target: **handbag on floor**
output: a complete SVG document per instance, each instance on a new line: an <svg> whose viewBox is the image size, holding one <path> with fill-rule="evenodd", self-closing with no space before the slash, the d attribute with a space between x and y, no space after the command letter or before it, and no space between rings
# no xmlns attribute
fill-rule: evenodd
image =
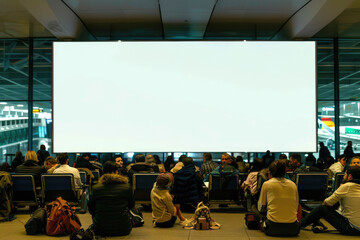
<svg viewBox="0 0 360 240"><path fill-rule="evenodd" d="M221 225L213 220L210 215L210 209L202 202L200 202L197 206L197 207L193 216L184 223L182 224L185 229L192 229L203 230L216 229L220 229Z"/></svg>

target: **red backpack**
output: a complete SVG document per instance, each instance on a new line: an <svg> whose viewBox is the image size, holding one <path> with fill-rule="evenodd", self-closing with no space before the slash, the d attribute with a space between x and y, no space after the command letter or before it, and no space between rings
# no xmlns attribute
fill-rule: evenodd
<svg viewBox="0 0 360 240"><path fill-rule="evenodd" d="M60 197L59 196L56 200L50 203L46 207L47 214L46 235L64 235L69 234L75 231L80 229L81 225L80 221L78 217L75 213L75 207L71 207L67 202Z"/></svg>

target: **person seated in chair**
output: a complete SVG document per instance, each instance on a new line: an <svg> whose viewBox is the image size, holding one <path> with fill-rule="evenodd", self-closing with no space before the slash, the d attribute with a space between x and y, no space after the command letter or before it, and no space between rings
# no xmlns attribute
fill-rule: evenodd
<svg viewBox="0 0 360 240"><path fill-rule="evenodd" d="M351 159L350 166L356 166L360 167L360 157L359 156L355 156Z"/></svg>
<svg viewBox="0 0 360 240"><path fill-rule="evenodd" d="M289 163L290 167L293 172L293 176L292 176L291 180L295 182L298 173L315 172L322 172L319 168L312 166L306 166L306 165L302 163L301 156L300 154L294 154L290 156Z"/></svg>
<svg viewBox="0 0 360 240"><path fill-rule="evenodd" d="M169 192L168 188L171 184L174 176L170 173L161 173L157 178L151 191L151 202L153 222L153 226L164 228L168 228L173 226L178 216L180 220L180 223L182 223L186 220L182 213L180 209L180 204L173 204L173 199Z"/></svg>
<svg viewBox="0 0 360 240"><path fill-rule="evenodd" d="M143 154L137 154L135 157L135 163L133 163L127 166L128 173L129 179L131 184L132 182L132 178L135 173L158 173L159 171L158 167L156 164L152 165L145 162L145 155Z"/></svg>
<svg viewBox="0 0 360 240"><path fill-rule="evenodd" d="M207 152L205 154L204 152L202 159L203 157L203 163L200 168L200 174L202 178L203 178L211 172L217 167L218 167L218 164L213 161L211 153Z"/></svg>
<svg viewBox="0 0 360 240"><path fill-rule="evenodd" d="M119 174L123 175L124 176L128 177L128 173L124 165L123 159L122 159L121 155L115 155L112 160L114 162L117 164L119 169L118 170Z"/></svg>
<svg viewBox="0 0 360 240"><path fill-rule="evenodd" d="M22 164L16 167L15 172L15 173L30 174L34 175L35 186L40 187L41 185L41 180L40 178L42 173L46 173L46 170L44 166L40 166L39 167L38 162L37 153L36 155L35 151L28 151L25 156L25 162Z"/></svg>
<svg viewBox="0 0 360 240"><path fill-rule="evenodd" d="M336 176L335 175L335 174L340 172L344 172L344 169L347 162L347 159L345 155L341 155L338 157L338 161L330 166L327 172L328 172L329 177L330 179Z"/></svg>
<svg viewBox="0 0 360 240"><path fill-rule="evenodd" d="M128 181L129 181L127 177L118 174L118 165L114 162L108 161L104 163L103 168L104 175L99 179L99 183L94 186L90 198L88 205L90 214L92 215L93 223L92 228L96 235L105 236L121 236L130 234L132 227L132 222L130 216L129 209L134 208L134 199L132 189Z"/></svg>
<svg viewBox="0 0 360 240"><path fill-rule="evenodd" d="M231 156L227 153L223 153L221 158L222 162L222 163L217 166L210 174L207 174L204 180L204 182L208 182L209 180L209 175L222 176L220 175L233 176L234 176L240 173L239 172L238 169L233 166L232 165L232 160Z"/></svg>
<svg viewBox="0 0 360 240"><path fill-rule="evenodd" d="M360 209L359 205L360 199L360 168L356 166L351 166L346 170L343 182L344 182L331 196L324 200L323 204L314 209L301 220L301 227L305 228L305 227L313 223L313 232L321 232L327 228L320 225L321 228L318 228L319 219L323 218L334 227L343 234L350 235L360 235ZM336 211L335 205L339 202L341 207Z"/></svg>
<svg viewBox="0 0 360 240"><path fill-rule="evenodd" d="M77 159L75 166L77 168L86 168L90 170L94 170L96 169L90 162L90 153L84 153L82 156Z"/></svg>
<svg viewBox="0 0 360 240"><path fill-rule="evenodd" d="M69 173L73 174L74 177L75 187L78 189L82 188L82 184L80 174L78 170L79 169L74 168L69 166L69 158L67 154L66 153L62 153L57 156L57 159L60 165L60 166L56 168L53 172L54 174L59 173Z"/></svg>
<svg viewBox="0 0 360 240"><path fill-rule="evenodd" d="M148 173L159 172L159 170L156 164L150 164L145 161L145 155L143 154L137 154L135 157L135 163L129 164L126 169L131 173L132 173L131 176L134 173Z"/></svg>
<svg viewBox="0 0 360 240"><path fill-rule="evenodd" d="M298 235L300 230L300 226L297 220L297 212L299 203L299 199L297 187L293 181L284 178L286 171L286 163L283 159L273 162L269 165L270 179L263 184L258 203L258 212L254 208L254 212L259 219L264 218L259 213L266 213L266 219L263 223L264 231L266 235L274 236L278 235L293 236Z"/></svg>
<svg viewBox="0 0 360 240"><path fill-rule="evenodd" d="M45 160L44 164L46 169L47 169L48 174L49 173L53 173L53 172L56 168L57 167L59 166L58 162L54 157L50 156L48 156Z"/></svg>

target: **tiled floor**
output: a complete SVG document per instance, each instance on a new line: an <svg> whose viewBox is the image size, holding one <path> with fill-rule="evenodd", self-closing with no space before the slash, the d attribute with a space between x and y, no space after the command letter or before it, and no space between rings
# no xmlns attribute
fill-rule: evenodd
<svg viewBox="0 0 360 240"><path fill-rule="evenodd" d="M248 230L244 223L244 213L234 213L228 212L226 213L212 212L212 216L215 220L223 225L220 230L210 230L206 231L188 230L183 229L178 222L177 222L173 228L167 229L153 228L151 224L151 212L144 212L145 225L143 227L135 228L132 231L130 235L122 237L112 237L108 239L147 239L162 240L179 239L206 240L211 239L228 240L238 239L236 240L253 239L287 239L289 238L282 238L268 237L258 230ZM26 235L24 225L30 217L28 213L22 213L16 215L17 218L13 221L0 223L0 240L12 240L29 239L33 240L42 239L56 239L61 240L70 238L67 236L55 237L51 237L44 235L30 236ZM328 233L315 234L310 230L301 230L299 237L294 237L289 239L354 239L360 240L360 237L342 236L331 228L328 229L333 230ZM83 227L86 228L92 223L91 216L88 214L79 214ZM184 213L185 217L191 218L191 213Z"/></svg>

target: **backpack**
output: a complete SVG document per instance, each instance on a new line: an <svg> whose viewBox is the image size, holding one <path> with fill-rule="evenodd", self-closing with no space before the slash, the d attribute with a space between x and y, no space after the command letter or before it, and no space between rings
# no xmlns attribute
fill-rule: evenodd
<svg viewBox="0 0 360 240"><path fill-rule="evenodd" d="M197 206L195 213L183 226L187 229L194 229L201 230L216 229L220 229L221 225L213 220L210 215L210 209L202 202L200 202Z"/></svg>
<svg viewBox="0 0 360 240"><path fill-rule="evenodd" d="M75 213L75 207L71 207L67 202L60 197L59 196L56 200L50 203L46 206L47 216L48 216L46 228L46 235L65 235L73 232L80 229L81 225L80 221L78 217Z"/></svg>
<svg viewBox="0 0 360 240"><path fill-rule="evenodd" d="M31 218L26 222L25 226L26 234L29 235L36 235L36 234L45 232L46 226L46 210L42 208L38 208L31 216Z"/></svg>
<svg viewBox="0 0 360 240"><path fill-rule="evenodd" d="M260 222L256 220L255 215L253 213L249 212L245 214L245 223L248 229L251 230L259 230L260 228Z"/></svg>
<svg viewBox="0 0 360 240"><path fill-rule="evenodd" d="M131 218L132 223L132 227L138 227L143 226L144 222L144 220L142 214L140 210L134 206L131 210L129 210Z"/></svg>

